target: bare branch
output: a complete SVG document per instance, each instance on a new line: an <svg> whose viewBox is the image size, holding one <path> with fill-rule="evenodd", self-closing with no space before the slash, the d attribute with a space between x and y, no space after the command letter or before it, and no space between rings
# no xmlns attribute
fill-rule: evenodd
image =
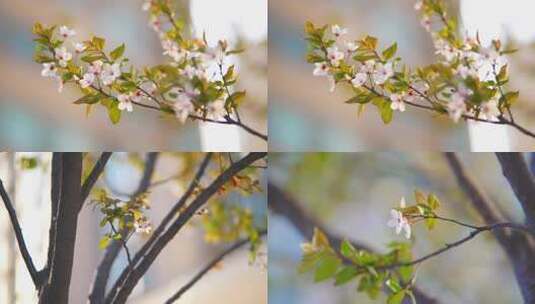
<svg viewBox="0 0 535 304"><path fill-rule="evenodd" d="M268 203L270 209L276 213L285 217L302 233L305 239L312 239L314 227L317 227L326 234L333 248L339 248L343 238L335 235L323 227L320 223L305 212L296 201L277 186L272 183L268 183L269 202ZM418 304L431 304L438 303L438 301L425 293L417 287L413 287L413 291ZM357 248L372 252L374 251L366 245L354 240L349 240L355 248ZM351 262L344 258L346 264Z"/></svg>
<svg viewBox="0 0 535 304"><path fill-rule="evenodd" d="M498 159L502 169L503 173L510 185L522 207L526 217L527 223L533 227L535 226L535 182L533 177L522 154L518 153L495 153Z"/></svg>
<svg viewBox="0 0 535 304"><path fill-rule="evenodd" d="M81 192L82 197L79 209L80 211L83 205L83 204L89 195L93 187L104 170L105 167L112 154L111 152L103 152L100 157L94 166L91 172L83 184Z"/></svg>
<svg viewBox="0 0 535 304"><path fill-rule="evenodd" d="M108 295L106 303L124 303L140 279L147 271L159 254L178 232L215 193L234 176L254 162L266 156L268 153L250 153L246 156L233 164L216 178L212 183L199 194L158 239L151 248L141 260L134 270L129 274L127 279L118 291L116 297L112 294Z"/></svg>
<svg viewBox="0 0 535 304"><path fill-rule="evenodd" d="M243 246L249 243L249 240L245 239L237 242L222 252L214 258L204 267L189 281L183 286L169 299L164 304L169 304L173 303L182 297L182 295L188 291L191 288L199 281L213 268L219 263L228 255L237 250ZM266 235L267 231L264 230L259 233L260 236Z"/></svg>
<svg viewBox="0 0 535 304"><path fill-rule="evenodd" d="M16 238L20 252L34 284L37 290L39 286L38 274L34 264L31 256L27 248L23 235L20 224L17 217L16 212L8 195L4 187L2 180L0 178L0 194L4 203L5 207L8 212L11 224L15 233Z"/></svg>

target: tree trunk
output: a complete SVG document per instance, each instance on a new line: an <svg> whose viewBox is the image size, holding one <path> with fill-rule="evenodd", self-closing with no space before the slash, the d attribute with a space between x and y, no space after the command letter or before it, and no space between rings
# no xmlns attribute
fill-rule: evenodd
<svg viewBox="0 0 535 304"><path fill-rule="evenodd" d="M67 304L69 300L69 288L71 279L76 237L78 209L81 203L82 153L54 153L54 160L60 162L55 165L61 164L59 183L53 183L52 192L52 197L59 192L56 214L52 214L54 227L51 227L51 231L55 231L55 239L51 248L49 267L48 277L41 291L39 298L39 303L46 304Z"/></svg>

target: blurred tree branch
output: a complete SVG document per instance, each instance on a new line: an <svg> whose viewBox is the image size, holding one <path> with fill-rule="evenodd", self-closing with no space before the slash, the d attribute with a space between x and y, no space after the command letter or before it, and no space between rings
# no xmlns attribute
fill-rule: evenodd
<svg viewBox="0 0 535 304"><path fill-rule="evenodd" d="M245 239L235 243L231 246L222 252L214 258L205 266L189 281L183 286L171 297L164 304L171 304L178 300L179 298L191 288L201 279L213 268L217 265L228 255L249 243L249 240ZM266 230L259 232L259 236L263 236L267 234Z"/></svg>

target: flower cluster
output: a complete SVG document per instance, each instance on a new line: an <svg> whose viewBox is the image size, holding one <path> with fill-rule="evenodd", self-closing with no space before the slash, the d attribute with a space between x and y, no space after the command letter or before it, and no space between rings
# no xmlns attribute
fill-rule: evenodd
<svg viewBox="0 0 535 304"><path fill-rule="evenodd" d="M311 23L306 23L305 30L310 49L306 59L315 65L313 75L327 77L331 85L330 92L334 91L337 84L344 84L350 87L355 95L345 103L373 104L377 107L385 123L391 122L393 111L405 112L409 105L448 115L456 122L463 118L490 122L503 121L505 115L518 96L518 92L508 91L504 86L508 81L507 61L504 55L513 51L504 50L500 41L495 39L490 46L483 46L477 37L466 35L463 39L458 35L455 22L447 17L442 0L424 0L416 2L415 9L422 14L422 24L427 31L431 33L438 58L437 63L411 71L401 63L401 58L396 57L397 44L393 44L382 51L378 50L378 38L369 36L357 41L350 40L345 37L348 31L337 25L316 27Z"/></svg>
<svg viewBox="0 0 535 304"><path fill-rule="evenodd" d="M109 225L111 230L103 236L99 244L101 248L106 248L111 240L119 240L123 239L122 231L133 231L142 234L150 234L152 231L152 225L144 213L144 211L150 208L146 194L141 194L128 201L124 201L110 197L104 189L98 189L95 193L92 202L98 206L103 216L99 226L103 227Z"/></svg>
<svg viewBox="0 0 535 304"><path fill-rule="evenodd" d="M96 36L86 41L73 41L77 32L63 25L58 30L55 26L45 27L37 22L33 29L37 46L35 60L43 65L42 76L56 79L59 83L59 91L67 83L74 83L84 95L74 103L90 106L100 104L107 108L111 121L117 124L123 111L132 112L135 106L151 109L175 115L180 122L184 123L189 118L207 121L226 122L234 113L245 95L245 91L234 91L233 87L237 80L237 76L234 66L229 66L225 61L227 56L241 52L237 50L231 50L223 39L216 46L209 46L205 38L188 38L183 30L183 24L176 19L168 1L146 1L142 8L150 14L150 24L160 38L164 54L170 58L170 62L140 70L128 65L128 59L123 57L125 50L124 43L107 54L105 47L105 39Z"/></svg>

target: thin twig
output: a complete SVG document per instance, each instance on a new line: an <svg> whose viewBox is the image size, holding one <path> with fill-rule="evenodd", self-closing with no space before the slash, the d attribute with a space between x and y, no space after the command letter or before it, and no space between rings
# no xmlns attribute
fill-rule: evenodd
<svg viewBox="0 0 535 304"><path fill-rule="evenodd" d="M32 280L36 288L39 288L39 284L38 273L36 269L31 256L26 245L20 224L17 217L16 212L8 195L4 187L2 180L0 178L0 194L6 208L17 240L18 246L26 266L28 270Z"/></svg>

